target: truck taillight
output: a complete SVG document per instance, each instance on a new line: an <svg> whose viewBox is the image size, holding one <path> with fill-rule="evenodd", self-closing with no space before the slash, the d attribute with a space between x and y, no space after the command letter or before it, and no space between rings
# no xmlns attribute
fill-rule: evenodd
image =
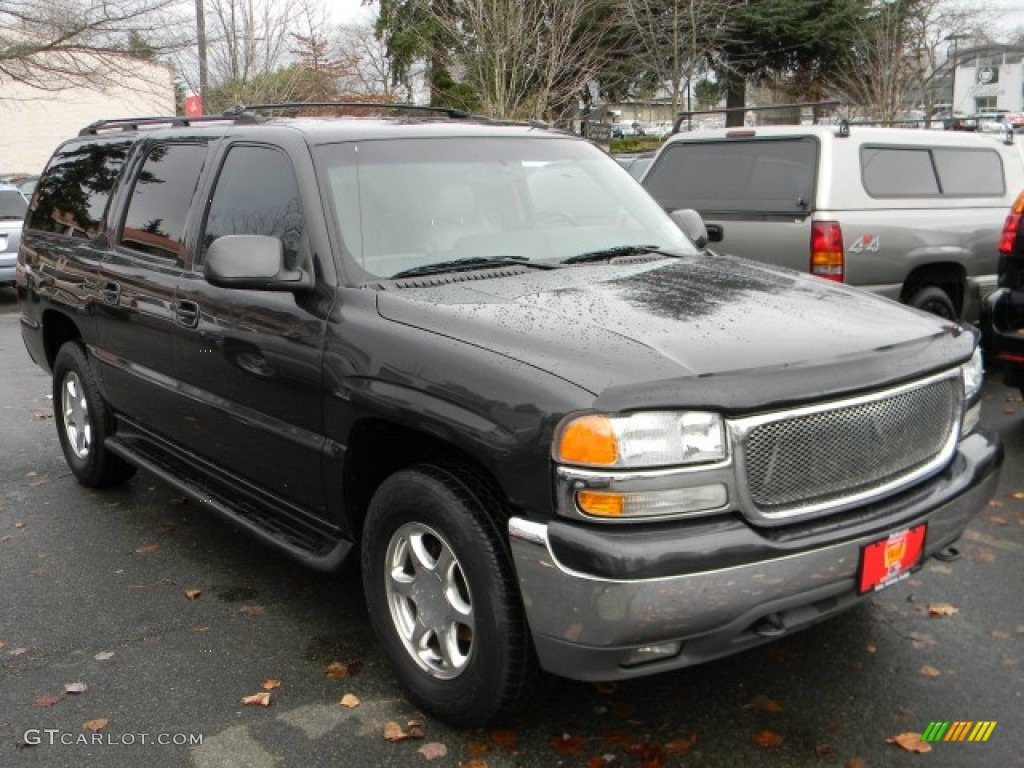
<svg viewBox="0 0 1024 768"><path fill-rule="evenodd" d="M845 268L845 260L841 228L839 222L817 221L812 223L811 240L810 273L834 282L844 282Z"/></svg>
<svg viewBox="0 0 1024 768"><path fill-rule="evenodd" d="M1009 254L1013 252L1014 248L1014 243L1021 223L1021 219L1024 214L1024 192L1021 192L1017 197L1005 222L999 242L998 251L1003 254Z"/></svg>

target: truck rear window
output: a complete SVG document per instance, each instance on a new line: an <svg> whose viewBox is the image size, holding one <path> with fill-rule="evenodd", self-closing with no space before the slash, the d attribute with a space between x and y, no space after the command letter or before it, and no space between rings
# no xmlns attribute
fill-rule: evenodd
<svg viewBox="0 0 1024 768"><path fill-rule="evenodd" d="M702 213L752 212L790 214L804 213L809 209L813 193L818 143L810 137L781 140L769 139L678 142L667 146L643 179L643 185L666 210L693 208Z"/></svg>

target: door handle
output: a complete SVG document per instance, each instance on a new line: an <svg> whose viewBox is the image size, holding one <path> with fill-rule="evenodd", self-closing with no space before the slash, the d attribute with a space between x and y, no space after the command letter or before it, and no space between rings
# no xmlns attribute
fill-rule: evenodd
<svg viewBox="0 0 1024 768"><path fill-rule="evenodd" d="M103 285L102 293L103 301L108 304L115 305L119 304L120 294L120 287L119 283L113 282L108 282Z"/></svg>
<svg viewBox="0 0 1024 768"><path fill-rule="evenodd" d="M200 311L199 305L195 302L187 300L178 300L175 306L175 314L177 322L181 325L190 328L194 328L198 326Z"/></svg>

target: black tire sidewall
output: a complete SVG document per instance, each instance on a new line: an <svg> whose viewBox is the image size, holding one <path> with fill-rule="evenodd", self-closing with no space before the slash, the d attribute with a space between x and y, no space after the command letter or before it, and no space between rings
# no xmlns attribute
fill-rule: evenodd
<svg viewBox="0 0 1024 768"><path fill-rule="evenodd" d="M925 311L948 320L954 321L957 319L955 307L951 298L943 289L935 286L929 286L917 290L911 296L907 302L909 306ZM944 312L940 314L934 311L928 305L942 304Z"/></svg>
<svg viewBox="0 0 1024 768"><path fill-rule="evenodd" d="M468 506L442 482L419 470L404 470L386 480L372 500L362 541L363 580L370 619L400 682L419 706L452 724L466 727L485 724L501 709L502 691L508 684L515 651L508 640L518 634L510 624L518 620L505 589L501 558L506 556L479 516L483 513ZM385 587L387 546L395 531L409 521L429 526L445 539L461 565L470 590L475 622L473 652L465 670L453 680L431 678L410 656L391 620Z"/></svg>

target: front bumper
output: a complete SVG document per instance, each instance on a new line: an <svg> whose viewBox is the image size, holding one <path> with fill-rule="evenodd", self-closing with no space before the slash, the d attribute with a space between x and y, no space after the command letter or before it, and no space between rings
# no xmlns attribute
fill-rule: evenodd
<svg viewBox="0 0 1024 768"><path fill-rule="evenodd" d="M541 665L550 672L579 680L606 680L639 676L692 665L743 650L805 627L852 607L863 598L856 592L861 546L921 523L928 524L924 559L956 542L976 512L985 506L995 491L1003 452L997 436L977 432L963 440L948 469L915 488L871 509L849 513L842 522L813 521L793 534L780 529L760 533L744 523L703 524L690 535L675 533L669 526L657 530L659 544L645 557L643 549L622 546L624 532L587 529L579 537L566 536L566 522L542 523L515 517L508 523L512 552L529 623ZM635 578L629 574L658 572L664 560L675 560L675 574ZM670 539L679 537L675 554ZM644 655L654 645L662 650Z"/></svg>

